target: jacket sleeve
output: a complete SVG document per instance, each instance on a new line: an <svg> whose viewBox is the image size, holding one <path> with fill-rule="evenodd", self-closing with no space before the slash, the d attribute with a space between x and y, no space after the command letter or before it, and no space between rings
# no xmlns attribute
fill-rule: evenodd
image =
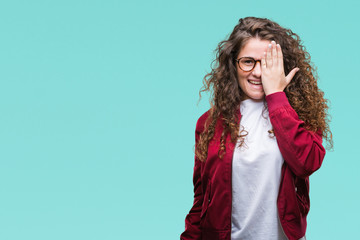
<svg viewBox="0 0 360 240"><path fill-rule="evenodd" d="M185 219L185 231L181 234L180 239L183 240L200 240L201 238L200 218L203 202L204 197L202 189L201 174L202 163L196 156L195 158L194 170L193 174L194 196L194 200L193 205ZM203 130L204 121L203 116L200 117L196 125L195 138L195 142L197 143L199 139L200 134Z"/></svg>
<svg viewBox="0 0 360 240"><path fill-rule="evenodd" d="M326 151L322 145L322 135L320 131L314 132L307 130L304 126L304 122L300 120L297 114L290 104L284 92L277 92L266 96L270 119L273 127L280 151L285 161L296 176L303 178L307 177L320 168Z"/></svg>

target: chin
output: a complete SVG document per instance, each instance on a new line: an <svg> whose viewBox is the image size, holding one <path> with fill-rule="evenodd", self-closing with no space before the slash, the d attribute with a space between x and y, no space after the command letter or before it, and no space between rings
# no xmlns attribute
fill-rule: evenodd
<svg viewBox="0 0 360 240"><path fill-rule="evenodd" d="M263 93L254 93L252 94L248 94L247 97L253 100L259 101L264 99L265 98L265 94Z"/></svg>

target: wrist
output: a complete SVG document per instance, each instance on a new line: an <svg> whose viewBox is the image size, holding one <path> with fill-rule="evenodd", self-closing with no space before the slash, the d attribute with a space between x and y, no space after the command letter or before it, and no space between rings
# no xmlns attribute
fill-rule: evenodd
<svg viewBox="0 0 360 240"><path fill-rule="evenodd" d="M266 91L264 90L265 95L267 96L271 94L279 92L283 92L283 90L276 89L272 89L274 90Z"/></svg>

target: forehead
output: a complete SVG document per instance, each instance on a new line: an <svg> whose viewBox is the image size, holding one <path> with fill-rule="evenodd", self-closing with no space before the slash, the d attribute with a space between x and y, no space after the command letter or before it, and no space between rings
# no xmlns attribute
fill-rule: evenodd
<svg viewBox="0 0 360 240"><path fill-rule="evenodd" d="M263 55L264 51L266 51L268 46L270 43L270 41L268 40L262 40L258 38L250 38L240 51L238 57L238 58L248 56L248 57L252 57L256 59L260 59Z"/></svg>

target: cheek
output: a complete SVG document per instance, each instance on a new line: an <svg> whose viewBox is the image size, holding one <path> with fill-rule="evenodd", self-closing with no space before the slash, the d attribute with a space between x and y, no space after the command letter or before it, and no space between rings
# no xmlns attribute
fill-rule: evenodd
<svg viewBox="0 0 360 240"><path fill-rule="evenodd" d="M237 79L240 84L245 82L246 80L247 82L247 78L249 74L244 73L239 71L238 73L237 71Z"/></svg>

